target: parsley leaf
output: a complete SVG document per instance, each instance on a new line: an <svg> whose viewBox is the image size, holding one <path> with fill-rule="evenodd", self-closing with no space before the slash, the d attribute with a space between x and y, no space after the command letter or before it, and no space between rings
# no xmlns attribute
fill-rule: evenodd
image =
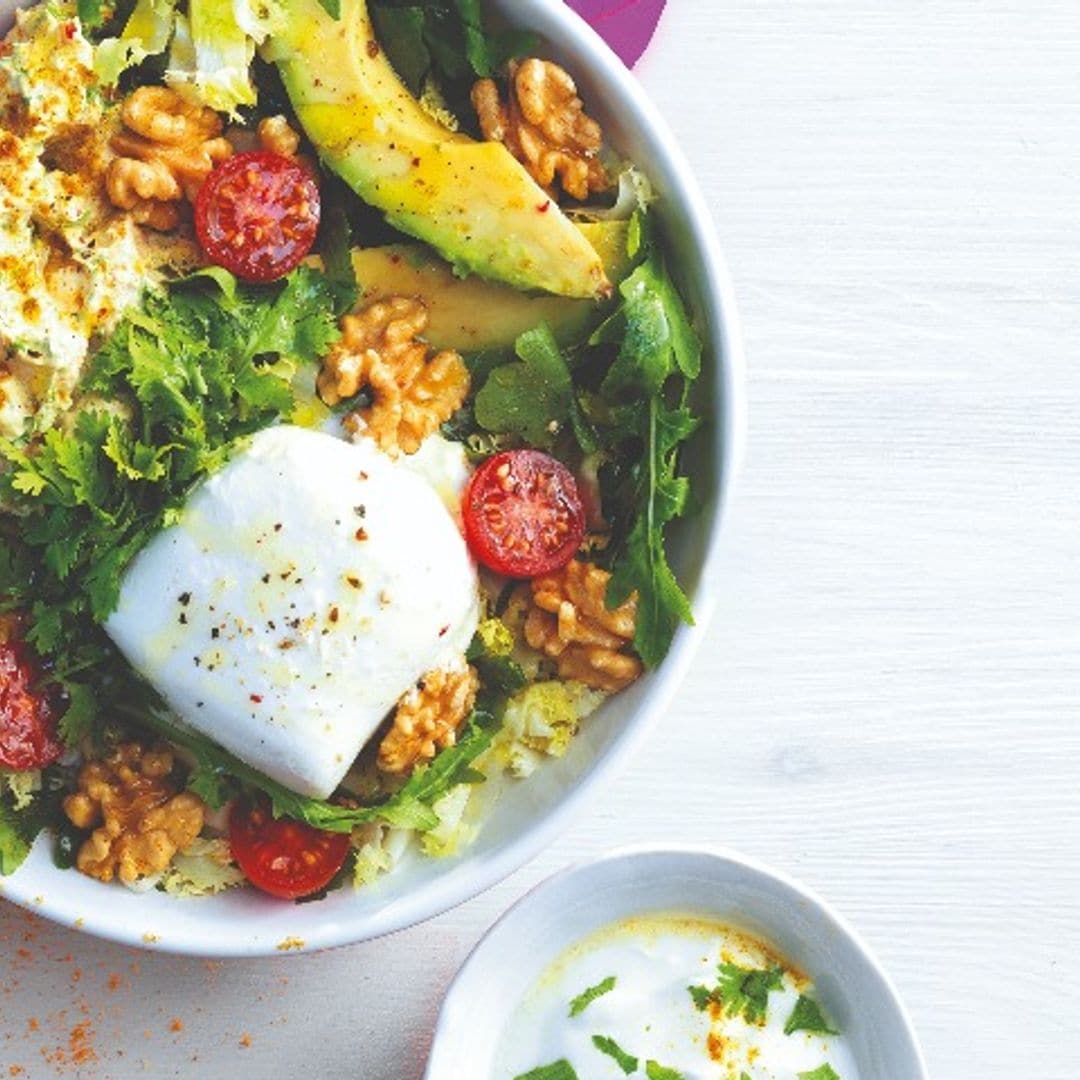
<svg viewBox="0 0 1080 1080"><path fill-rule="evenodd" d="M770 992L782 987L783 969L779 967L764 969L746 969L732 963L723 962L718 967L719 976L717 986L711 989L699 986L690 987L689 991L696 1007L702 1012L715 1002L729 1017L742 1016L750 1023L759 1024L765 1022Z"/></svg>
<svg viewBox="0 0 1080 1080"><path fill-rule="evenodd" d="M623 1050L612 1038L595 1034L592 1038L593 1045L602 1053L612 1058L627 1076L638 1070L639 1062L637 1058Z"/></svg>
<svg viewBox="0 0 1080 1080"><path fill-rule="evenodd" d="M28 640L49 662L70 703L59 730L70 746L91 734L98 714L109 704L99 692L104 685L124 685L131 673L100 627L118 603L121 579L129 563L156 532L176 520L193 486L225 463L240 439L289 415L295 406L291 382L297 366L316 362L337 337L336 309L341 289L316 270L303 266L272 286L245 286L221 268L210 268L147 296L92 358L81 387L88 396L70 426L0 442L0 503L18 515L19 530L0 555L0 586L5 608L29 611Z"/></svg>
<svg viewBox="0 0 1080 1080"><path fill-rule="evenodd" d="M819 1004L813 999L804 995L800 994L791 1014L785 1024L783 1033L790 1035L798 1031L833 1035L840 1034L828 1022Z"/></svg>
<svg viewBox="0 0 1080 1080"><path fill-rule="evenodd" d="M567 1060L562 1059L551 1064L533 1069L526 1073L517 1075L513 1080L578 1080L578 1075Z"/></svg>
<svg viewBox="0 0 1080 1080"><path fill-rule="evenodd" d="M797 1073L798 1080L841 1080L841 1076L827 1063L811 1071Z"/></svg>
<svg viewBox="0 0 1080 1080"><path fill-rule="evenodd" d="M676 1070L665 1067L652 1060L646 1061L646 1072L647 1080L684 1080L683 1075Z"/></svg>
<svg viewBox="0 0 1080 1080"><path fill-rule="evenodd" d="M613 976L608 976L600 982L588 988L571 1000L569 1015L572 1018L581 1014L591 1003L615 989L617 979Z"/></svg>

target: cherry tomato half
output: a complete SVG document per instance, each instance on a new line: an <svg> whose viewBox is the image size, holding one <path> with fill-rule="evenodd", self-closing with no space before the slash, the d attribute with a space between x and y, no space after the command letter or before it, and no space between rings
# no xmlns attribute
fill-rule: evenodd
<svg viewBox="0 0 1080 1080"><path fill-rule="evenodd" d="M267 798L237 800L230 812L229 826L232 854L249 881L264 892L283 899L297 899L320 891L331 881L343 864L349 849L349 834L322 831L290 818L274 818Z"/></svg>
<svg viewBox="0 0 1080 1080"><path fill-rule="evenodd" d="M472 476L463 499L463 515L466 538L477 561L502 575L514 578L531 578L562 567L570 561L581 544L585 531L585 514L574 476L564 465L549 455L532 449L502 452L486 460Z"/></svg>
<svg viewBox="0 0 1080 1080"><path fill-rule="evenodd" d="M13 770L24 770L41 768L56 760L64 750L56 730L58 714L55 697L35 688L42 678L41 668L30 649L20 642L0 643L0 766Z"/></svg>
<svg viewBox="0 0 1080 1080"><path fill-rule="evenodd" d="M206 257L244 280L258 283L276 280L295 268L311 249L315 241L320 215L320 198L317 183L308 169L289 157L269 152L259 151L237 154L215 167L199 191L195 206L195 226Z"/></svg>

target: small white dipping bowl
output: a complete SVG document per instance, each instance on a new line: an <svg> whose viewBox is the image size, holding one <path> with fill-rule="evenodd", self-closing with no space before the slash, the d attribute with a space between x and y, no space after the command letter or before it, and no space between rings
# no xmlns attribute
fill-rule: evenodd
<svg viewBox="0 0 1080 1080"><path fill-rule="evenodd" d="M514 24L531 29L543 39L542 53L565 63L614 146L648 173L661 197L657 207L670 241L672 264L686 290L707 348L698 404L708 423L693 444L687 463L703 511L676 531L672 561L690 596L698 623L682 627L664 664L608 703L590 720L565 758L547 763L533 776L505 791L474 844L454 860L412 858L371 887L358 892L344 887L321 902L298 906L270 899L249 888L199 900L178 900L156 891L136 894L118 885L105 886L74 871L58 871L52 864L48 842L42 837L21 870L0 882L0 895L54 920L126 944L172 952L218 957L269 955L321 949L366 940L435 916L483 891L528 861L583 812L584 801L617 769L652 724L660 720L701 641L720 592L718 549L721 517L741 455L745 423L742 352L734 300L709 213L686 162L667 127L635 79L588 25L559 0L489 0L488 6ZM29 0L0 0L0 35L8 31L16 8Z"/></svg>
<svg viewBox="0 0 1080 1080"><path fill-rule="evenodd" d="M626 849L564 871L543 882L511 908L481 940L449 988L436 1028L425 1080L512 1080L494 1073L501 1038L515 1010L551 964L569 948L599 930L632 917L660 913L691 915L729 925L771 944L783 958L810 976L828 1013L837 1021L858 1065L861 1080L927 1080L928 1075L911 1021L887 975L852 928L822 900L787 876L733 852L717 848L645 846Z"/></svg>

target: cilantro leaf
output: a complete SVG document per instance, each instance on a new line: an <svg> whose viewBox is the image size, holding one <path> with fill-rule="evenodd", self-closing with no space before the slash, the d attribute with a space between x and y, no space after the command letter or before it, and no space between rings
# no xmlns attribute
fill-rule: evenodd
<svg viewBox="0 0 1080 1080"><path fill-rule="evenodd" d="M792 1011L784 1026L784 1033L790 1035L798 1031L805 1031L813 1033L835 1035L839 1034L838 1030L834 1029L827 1020L818 1002L808 996L800 994Z"/></svg>
<svg viewBox="0 0 1080 1080"><path fill-rule="evenodd" d="M96 28L102 25L104 21L103 4L102 0L77 0L77 15L84 31Z"/></svg>
<svg viewBox="0 0 1080 1080"><path fill-rule="evenodd" d="M841 1080L841 1076L827 1063L811 1071L801 1072L797 1074L798 1080Z"/></svg>
<svg viewBox="0 0 1080 1080"><path fill-rule="evenodd" d="M683 1074L676 1070L665 1067L653 1060L646 1061L646 1072L647 1080L684 1080Z"/></svg>
<svg viewBox="0 0 1080 1080"><path fill-rule="evenodd" d="M728 1017L743 1016L749 1023L760 1024L766 1020L769 994L782 986L783 969L779 967L764 969L747 969L728 962L722 962L718 968L719 976L717 986L711 989L699 986L690 987L689 991L696 1007L702 1011L717 1003Z"/></svg>
<svg viewBox="0 0 1080 1080"><path fill-rule="evenodd" d="M513 1080L578 1080L578 1075L567 1060L562 1059L551 1064L533 1069L526 1073L520 1074Z"/></svg>
<svg viewBox="0 0 1080 1080"><path fill-rule="evenodd" d="M751 1023L761 1023L766 1019L769 993L782 987L783 969L779 967L764 969L744 969L732 963L720 963L719 968L718 992L723 1001L726 1013L730 1016L741 1015Z"/></svg>
<svg viewBox="0 0 1080 1080"><path fill-rule="evenodd" d="M614 990L616 985L616 977L608 976L600 982L588 988L571 1000L569 1015L572 1018L581 1014L592 1002Z"/></svg>
<svg viewBox="0 0 1080 1080"><path fill-rule="evenodd" d="M550 447L561 426L570 419L575 405L572 379L567 364L549 327L542 325L521 335L514 346L518 360L493 369L475 399L474 410L476 422L490 433L516 435L530 446Z"/></svg>
<svg viewBox="0 0 1080 1080"><path fill-rule="evenodd" d="M627 1076L638 1070L639 1060L624 1050L610 1037L595 1034L592 1038L593 1045L602 1053L612 1058Z"/></svg>
<svg viewBox="0 0 1080 1080"><path fill-rule="evenodd" d="M25 860L29 852L30 845L17 823L17 815L0 799L0 876L6 876L15 872Z"/></svg>

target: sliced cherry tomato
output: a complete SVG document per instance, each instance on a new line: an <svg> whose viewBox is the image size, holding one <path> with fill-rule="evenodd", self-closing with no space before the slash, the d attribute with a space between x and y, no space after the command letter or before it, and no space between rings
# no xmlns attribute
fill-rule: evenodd
<svg viewBox="0 0 1080 1080"><path fill-rule="evenodd" d="M344 863L349 847L349 834L322 831L290 818L274 818L268 800L261 797L253 800L239 799L231 808L229 824L232 855L251 883L263 891L282 899L295 899L316 893L329 883Z"/></svg>
<svg viewBox="0 0 1080 1080"><path fill-rule="evenodd" d="M56 760L63 751L63 745L57 735L56 724L58 717L56 697L37 688L42 678L42 669L28 646L19 642L0 643L0 766L13 770L24 770L41 768Z"/></svg>
<svg viewBox="0 0 1080 1080"><path fill-rule="evenodd" d="M536 450L516 450L498 454L485 461L472 476L463 500L463 514L466 538L477 561L502 575L514 578L531 578L562 567L570 561L581 544L585 531L585 514L574 475L552 456Z"/></svg>
<svg viewBox="0 0 1080 1080"><path fill-rule="evenodd" d="M262 282L276 280L295 268L311 249L315 241L320 215L320 194L315 179L307 168L289 157L269 152L257 151L235 155L217 166L201 187L195 205L195 225L200 242L208 258L245 281Z"/></svg>

